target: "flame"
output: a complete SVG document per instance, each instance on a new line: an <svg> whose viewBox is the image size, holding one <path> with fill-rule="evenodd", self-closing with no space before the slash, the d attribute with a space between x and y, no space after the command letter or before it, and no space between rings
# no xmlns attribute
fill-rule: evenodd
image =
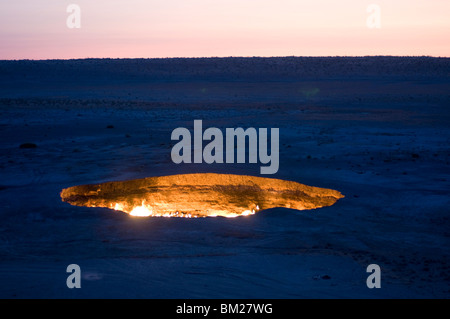
<svg viewBox="0 0 450 319"><path fill-rule="evenodd" d="M152 216L153 213L152 210L145 206L137 206L129 213L131 216L144 217Z"/></svg>
<svg viewBox="0 0 450 319"><path fill-rule="evenodd" d="M126 209L124 204L116 203L111 207L115 210L120 211L127 213L131 216L140 217L180 217L189 218L208 217L215 217L219 216L229 218L235 218L235 217L252 215L256 213L255 209L259 210L259 205L252 205L257 208L250 210L244 210L241 214L233 213L225 211L212 211L208 210L206 214L202 214L180 213L179 211L168 213L154 213L152 207L145 204L144 200L141 205L135 206L130 210ZM95 205L90 206L95 208Z"/></svg>

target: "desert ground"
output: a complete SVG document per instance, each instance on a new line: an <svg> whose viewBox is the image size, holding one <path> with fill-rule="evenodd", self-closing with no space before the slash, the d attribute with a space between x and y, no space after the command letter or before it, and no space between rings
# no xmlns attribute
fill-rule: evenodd
<svg viewBox="0 0 450 319"><path fill-rule="evenodd" d="M254 58L142 59L115 60L103 59L32 61L0 61L0 298L450 298L450 59L425 57L298 58ZM309 210L274 208L260 211L251 216L194 218L134 217L108 208L71 206L61 200L60 190L72 186L168 175L206 172L260 176L260 164L174 164L170 155L172 147L171 132L178 127L192 128L194 119L202 119L204 127L280 128L279 171L271 177L339 191L345 196L332 206ZM69 289L66 284L68 264L78 264L81 269L81 289ZM378 264L381 269L381 288L369 289L366 284L368 264Z"/></svg>

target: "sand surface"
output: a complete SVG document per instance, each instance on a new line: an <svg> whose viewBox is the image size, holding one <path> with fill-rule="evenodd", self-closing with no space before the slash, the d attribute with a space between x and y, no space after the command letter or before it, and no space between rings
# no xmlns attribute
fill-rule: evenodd
<svg viewBox="0 0 450 319"><path fill-rule="evenodd" d="M331 58L119 60L31 61L0 61L0 298L450 298L450 59L373 57L369 58ZM71 186L176 174L209 172L260 176L260 164L174 164L170 158L172 130L178 127L193 129L193 119L202 119L204 127L280 128L280 165L278 173L271 177L337 190L346 196L333 206L303 211L279 208L260 211L254 215L235 218L136 218L105 208L75 207L61 201L60 190ZM74 263L80 265L82 272L82 289L68 289L66 267ZM381 268L381 289L367 289L366 266L377 263ZM24 143L35 143L37 148L19 148Z"/></svg>

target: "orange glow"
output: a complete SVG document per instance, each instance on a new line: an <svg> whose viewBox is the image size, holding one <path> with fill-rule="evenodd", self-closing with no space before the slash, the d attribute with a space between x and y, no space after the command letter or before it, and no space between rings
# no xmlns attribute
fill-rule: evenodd
<svg viewBox="0 0 450 319"><path fill-rule="evenodd" d="M192 174L155 177L119 182L111 182L94 185L84 185L67 188L62 190L61 195L62 200L76 206L103 207L127 213L131 216L140 217L180 217L189 218L222 216L229 218L252 215L261 210L277 207L282 207L300 210L313 209L331 205L344 196L339 192L334 190L303 185L295 182L276 179L241 175L209 174Z"/></svg>

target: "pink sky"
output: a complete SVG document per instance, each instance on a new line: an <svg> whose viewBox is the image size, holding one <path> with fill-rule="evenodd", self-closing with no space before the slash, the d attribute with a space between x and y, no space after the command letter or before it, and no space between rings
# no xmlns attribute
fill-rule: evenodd
<svg viewBox="0 0 450 319"><path fill-rule="evenodd" d="M339 0L148 0L74 0L70 1L52 0L15 0L0 2L0 59L41 59L103 57L120 58L243 56L332 56L379 55L425 55L450 57L450 0ZM72 3L78 4L81 9L81 29L69 29L66 24L67 16L66 7ZM365 22L370 14L365 11L372 2L381 8L381 29L369 29Z"/></svg>

